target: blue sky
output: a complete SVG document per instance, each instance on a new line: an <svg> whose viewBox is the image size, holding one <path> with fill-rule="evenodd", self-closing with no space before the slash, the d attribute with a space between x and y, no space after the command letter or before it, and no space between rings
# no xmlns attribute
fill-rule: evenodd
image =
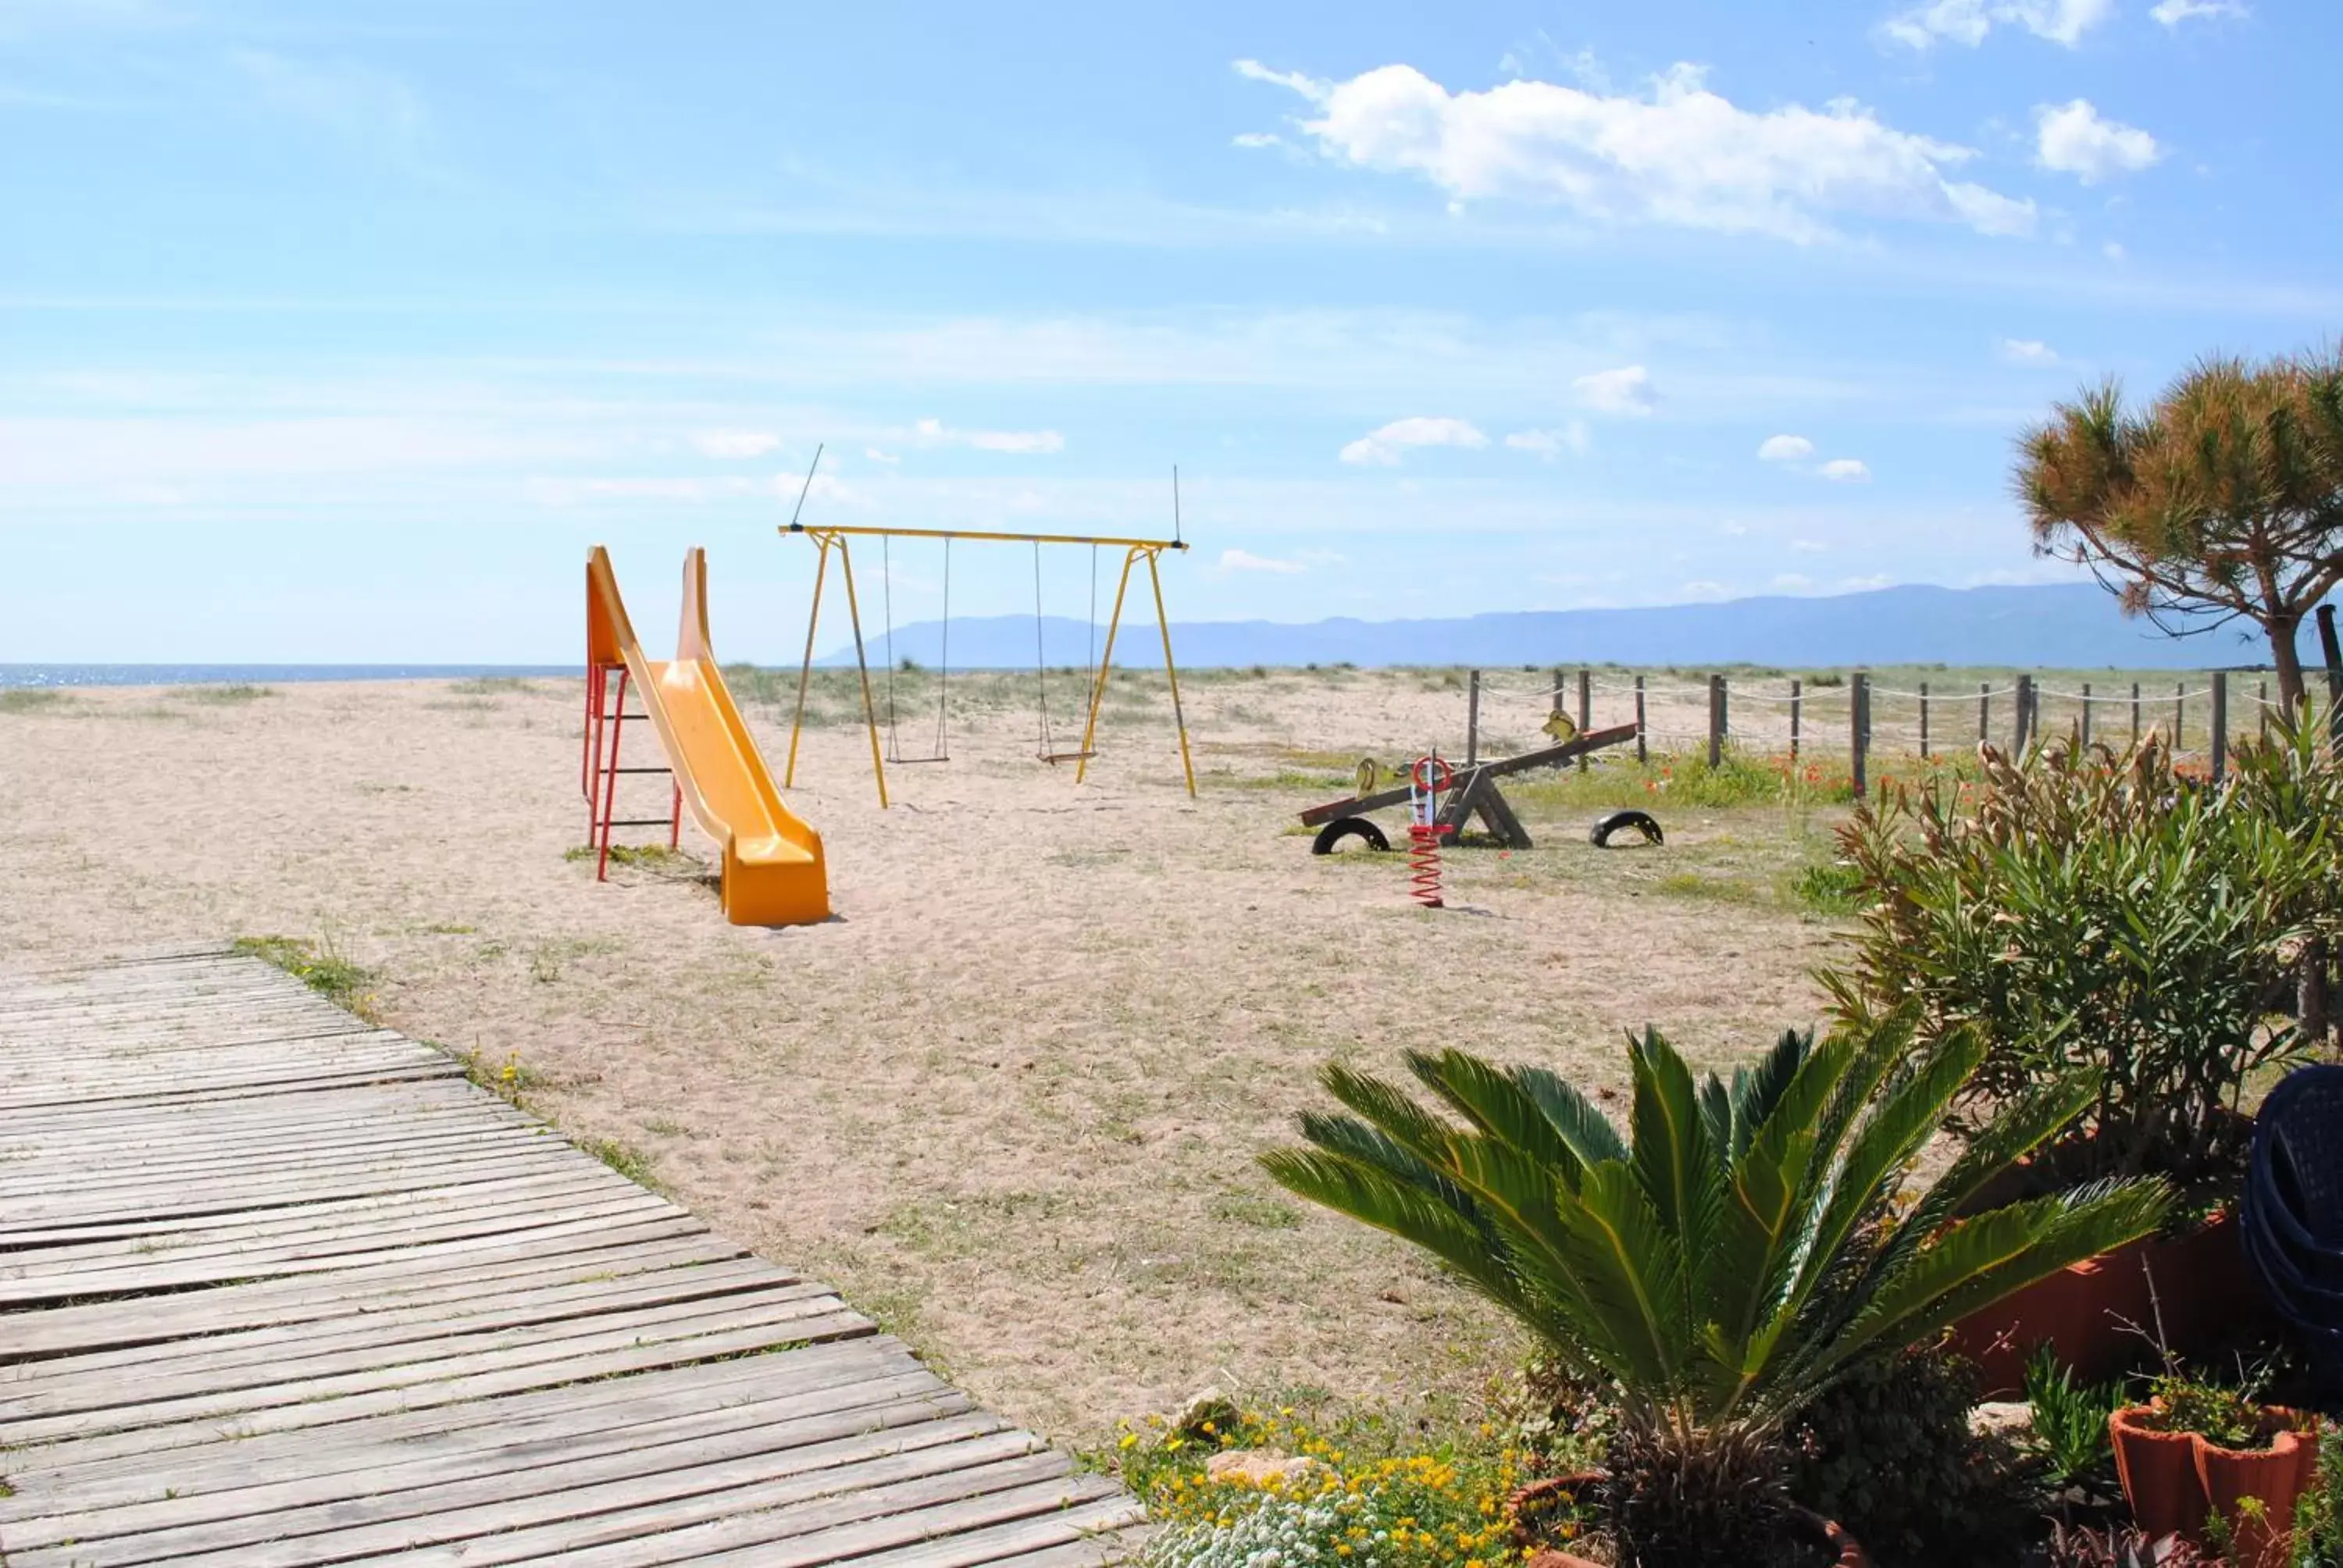
<svg viewBox="0 0 2343 1568"><path fill-rule="evenodd" d="M2323 0L1858 0L1794 7L1729 3L935 7L411 0L393 4L0 1L0 659L566 659L578 641L583 550L608 542L652 640L663 638L683 548L709 547L719 645L729 657L786 658L800 634L811 551L778 539L816 441L829 447L807 514L824 521L1119 532L1167 528L1175 462L1192 553L1167 572L1178 618L1416 616L2042 578L2006 491L2012 434L2081 382L2116 374L2144 393L2205 352L2300 349L2343 327L2343 197L2328 155L2343 10ZM964 550L953 562L956 610L1031 608L1031 558ZM898 618L935 614L940 562L911 548L895 560ZM1070 550L1049 559L1051 612L1082 615L1088 562Z"/></svg>

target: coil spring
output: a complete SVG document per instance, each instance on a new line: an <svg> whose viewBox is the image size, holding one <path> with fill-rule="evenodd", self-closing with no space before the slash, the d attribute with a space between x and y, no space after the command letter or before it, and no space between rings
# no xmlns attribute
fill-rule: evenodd
<svg viewBox="0 0 2343 1568"><path fill-rule="evenodd" d="M1437 909L1444 907L1442 892L1439 847L1442 829L1433 824L1414 823L1410 825L1410 892L1413 899L1425 908Z"/></svg>

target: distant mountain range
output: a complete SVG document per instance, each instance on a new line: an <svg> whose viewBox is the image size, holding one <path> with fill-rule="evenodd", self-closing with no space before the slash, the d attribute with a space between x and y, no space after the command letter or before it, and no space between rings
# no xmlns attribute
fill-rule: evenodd
<svg viewBox="0 0 2343 1568"><path fill-rule="evenodd" d="M2267 644L2231 629L2174 641L2144 621L2123 618L2110 594L2092 584L1967 588L1907 586L1828 597L1765 597L1667 607L1493 613L1459 618L1373 621L1340 618L1302 624L1255 621L1177 622L1172 627L1177 659L1184 667L1329 665L1388 666L1626 665L1828 667L1933 663L2066 668L2193 668L2267 661ZM950 664L956 668L1031 668L1037 654L1032 617L955 618L950 624ZM1041 626L1042 648L1051 666L1088 665L1094 632L1086 622L1047 617ZM893 655L935 668L946 653L942 624L930 620L895 628ZM1161 668L1162 642L1153 623L1126 621L1115 649L1118 667ZM851 645L825 656L824 665L851 664ZM886 655L875 638L868 650L874 668Z"/></svg>

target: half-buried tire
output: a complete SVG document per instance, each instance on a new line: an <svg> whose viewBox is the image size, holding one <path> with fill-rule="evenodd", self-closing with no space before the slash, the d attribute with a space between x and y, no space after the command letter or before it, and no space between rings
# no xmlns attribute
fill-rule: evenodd
<svg viewBox="0 0 2343 1568"><path fill-rule="evenodd" d="M1628 830L1638 833L1643 843L1655 845L1664 843L1664 833L1659 824L1648 812L1635 809L1623 809L1606 813L1595 821L1590 832L1590 840L1596 847L1608 848L1614 834Z"/></svg>
<svg viewBox="0 0 2343 1568"><path fill-rule="evenodd" d="M1355 837L1363 840L1369 849L1377 851L1389 851L1390 842L1384 832L1372 820L1359 817L1345 817L1333 819L1323 826L1312 840L1312 854L1325 855L1335 852L1346 839Z"/></svg>

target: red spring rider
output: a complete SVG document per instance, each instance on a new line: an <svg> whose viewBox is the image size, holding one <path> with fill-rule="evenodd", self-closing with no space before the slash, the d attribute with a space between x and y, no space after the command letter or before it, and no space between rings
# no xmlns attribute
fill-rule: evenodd
<svg viewBox="0 0 2343 1568"><path fill-rule="evenodd" d="M1410 893L1416 902L1428 909L1443 909L1439 849L1442 829L1437 824L1439 796L1448 789L1453 776L1451 767L1435 753L1418 759L1411 769Z"/></svg>

